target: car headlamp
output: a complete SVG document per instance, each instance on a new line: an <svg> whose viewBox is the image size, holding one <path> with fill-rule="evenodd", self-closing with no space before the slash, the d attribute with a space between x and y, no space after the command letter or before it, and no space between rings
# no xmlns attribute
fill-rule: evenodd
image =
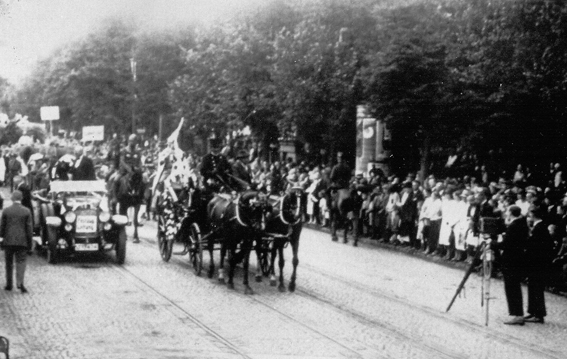
<svg viewBox="0 0 567 359"><path fill-rule="evenodd" d="M113 215L112 218L113 222L118 225L126 225L128 222L128 217L124 215Z"/></svg>
<svg viewBox="0 0 567 359"><path fill-rule="evenodd" d="M70 211L69 211L65 213L64 218L66 222L70 223L74 223L74 222L76 219L76 214L74 212Z"/></svg>
<svg viewBox="0 0 567 359"><path fill-rule="evenodd" d="M109 221L111 216L110 217L110 213L104 211L99 214L99 218L100 222L105 223Z"/></svg>

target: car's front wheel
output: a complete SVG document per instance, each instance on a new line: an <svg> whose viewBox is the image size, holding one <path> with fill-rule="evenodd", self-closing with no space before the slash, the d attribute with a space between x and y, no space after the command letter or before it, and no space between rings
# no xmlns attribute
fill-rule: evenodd
<svg viewBox="0 0 567 359"><path fill-rule="evenodd" d="M116 253L117 263L121 265L125 263L126 249L127 237L126 230L123 226L119 231L117 240L115 248L116 249Z"/></svg>

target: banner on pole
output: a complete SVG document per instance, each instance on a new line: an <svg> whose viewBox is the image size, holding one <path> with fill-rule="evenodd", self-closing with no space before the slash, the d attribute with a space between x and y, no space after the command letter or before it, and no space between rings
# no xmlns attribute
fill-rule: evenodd
<svg viewBox="0 0 567 359"><path fill-rule="evenodd" d="M104 126L84 126L82 129L82 140L83 142L92 141L103 141L104 139Z"/></svg>

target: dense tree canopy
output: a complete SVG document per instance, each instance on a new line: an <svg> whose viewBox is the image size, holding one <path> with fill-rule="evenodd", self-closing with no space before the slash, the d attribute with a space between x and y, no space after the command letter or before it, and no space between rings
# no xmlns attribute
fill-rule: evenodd
<svg viewBox="0 0 567 359"><path fill-rule="evenodd" d="M61 107L61 125L74 131L87 124L103 124L108 132L130 132L133 115L136 127L145 127L150 134L158 133L158 117L164 118L165 132L169 133L183 116L186 120L183 132L187 149L194 135L205 138L213 133L223 136L246 125L252 128L255 138L267 145L289 135L316 148L346 151L354 160L356 104L368 104L376 117L385 121L392 131L394 168L400 171L428 171L431 151L461 147L480 156L494 149L512 163L546 160L552 155L562 159L566 155L567 67L567 6L564 1L494 0L421 0L391 1L385 0L327 1L273 0L256 9L208 27L189 28L167 33L148 33L117 20L110 21L83 40L61 48L39 64L35 72L18 92L12 107L34 119L39 119L39 106L56 105ZM131 57L137 61L137 79L134 83L130 63Z"/></svg>

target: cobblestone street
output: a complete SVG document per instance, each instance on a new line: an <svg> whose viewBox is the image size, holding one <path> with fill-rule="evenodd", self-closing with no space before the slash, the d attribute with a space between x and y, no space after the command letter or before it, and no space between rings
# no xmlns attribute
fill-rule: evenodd
<svg viewBox="0 0 567 359"><path fill-rule="evenodd" d="M234 292L203 275L199 277L194 274L186 256L174 256L169 263L162 262L157 248L155 222L148 222L140 229L142 237L140 245L129 242L125 266L116 266L112 252L102 256L70 258L56 265L48 265L44 257L35 254L29 259L26 283L30 294L0 291L0 334L11 340L11 358L370 358L567 358L567 315L565 298L546 293L548 316L544 325L526 323L524 327L511 327L501 324L507 313L502 281L493 280L489 327L485 327L480 301L480 278L475 274L468 279L465 296L458 298L448 314L445 309L464 274L462 270L449 268L401 253L363 244L359 248L331 241L327 233L304 228L301 239L296 293L281 293L265 279L262 283L251 282L255 295L244 295L241 271L236 274ZM291 271L291 248L286 248L286 285ZM0 276L4 285L3 254Z"/></svg>

